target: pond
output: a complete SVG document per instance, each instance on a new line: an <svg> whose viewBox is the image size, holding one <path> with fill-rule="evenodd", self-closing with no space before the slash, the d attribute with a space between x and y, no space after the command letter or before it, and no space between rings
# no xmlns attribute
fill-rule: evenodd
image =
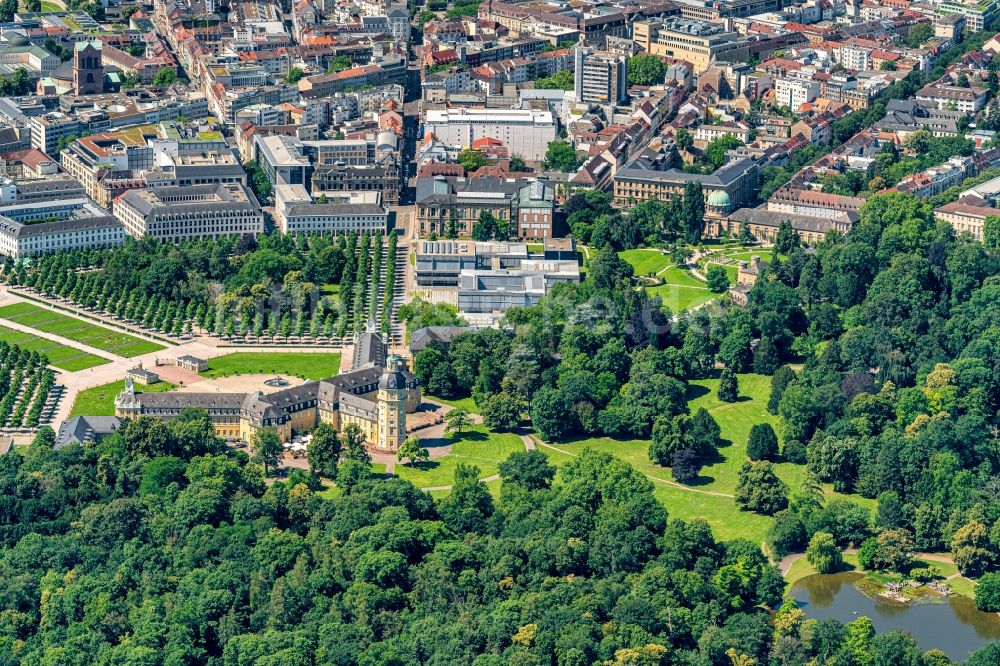
<svg viewBox="0 0 1000 666"><path fill-rule="evenodd" d="M972 652L986 644L1000 640L1000 615L978 611L971 599L958 595L902 605L871 598L860 592L853 584L864 576L858 573L809 575L794 584L792 594L808 617L818 619L835 619L845 623L850 622L861 616L869 616L878 632L899 630L910 633L924 651L935 648L942 650L953 660L965 660Z"/></svg>

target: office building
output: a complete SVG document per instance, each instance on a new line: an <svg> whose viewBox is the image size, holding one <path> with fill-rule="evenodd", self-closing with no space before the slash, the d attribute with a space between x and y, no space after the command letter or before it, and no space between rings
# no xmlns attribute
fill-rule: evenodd
<svg viewBox="0 0 1000 666"><path fill-rule="evenodd" d="M48 222L24 223L16 221L5 215L0 215L0 254L16 258L67 251L84 248L103 248L121 246L124 242L124 232L122 224L114 217L106 214L92 217L70 217L60 220Z"/></svg>
<svg viewBox="0 0 1000 666"><path fill-rule="evenodd" d="M256 161L272 185L285 184L308 184L312 169L309 159L305 156L303 144L294 137L283 135L266 135L257 134L255 138L255 149Z"/></svg>
<svg viewBox="0 0 1000 666"><path fill-rule="evenodd" d="M737 32L727 30L721 25L704 21L677 17L671 17L666 19L656 19L636 22L633 27L633 39L643 50L653 54L687 62L692 65L695 73L704 72L714 61L739 62L746 62L749 58L748 40Z"/></svg>
<svg viewBox="0 0 1000 666"><path fill-rule="evenodd" d="M114 202L114 214L123 224L127 233L136 238L150 237L159 240L178 242L193 238L205 238L236 235L258 235L263 233L264 225L263 213L254 195L242 185L235 184L169 187L130 190Z"/></svg>
<svg viewBox="0 0 1000 666"><path fill-rule="evenodd" d="M546 239L541 253L530 253L527 245L519 242L427 241L418 241L415 259L415 273L417 285L435 291L435 298L452 303L465 315L471 315L482 323L494 323L508 308L535 305L554 285L564 282L577 283L580 279L579 263L572 239Z"/></svg>
<svg viewBox="0 0 1000 666"><path fill-rule="evenodd" d="M335 236L352 233L361 234L386 234L388 230L388 211L381 204L381 193L376 191L352 192L329 196L325 195L323 201L317 201L309 194L304 186L280 184L275 191L275 220L282 233L328 233Z"/></svg>
<svg viewBox="0 0 1000 666"><path fill-rule="evenodd" d="M549 143L557 138L556 121L551 112L528 109L504 109L458 108L454 109L430 109L425 113L424 134L432 133L439 141L450 146L471 147L478 139L491 138L501 141L511 155L519 155L528 161L543 161Z"/></svg>

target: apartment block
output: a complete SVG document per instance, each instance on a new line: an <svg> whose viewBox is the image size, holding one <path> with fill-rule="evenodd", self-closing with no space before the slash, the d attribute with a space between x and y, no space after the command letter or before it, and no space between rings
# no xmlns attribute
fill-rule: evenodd
<svg viewBox="0 0 1000 666"><path fill-rule="evenodd" d="M622 104L628 101L627 60L625 56L578 47L575 51L574 89L577 101L591 103L614 105Z"/></svg>

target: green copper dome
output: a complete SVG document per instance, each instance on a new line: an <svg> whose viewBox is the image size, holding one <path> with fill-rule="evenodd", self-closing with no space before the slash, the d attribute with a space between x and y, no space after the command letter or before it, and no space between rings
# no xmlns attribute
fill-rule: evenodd
<svg viewBox="0 0 1000 666"><path fill-rule="evenodd" d="M732 205L732 201L729 195L725 191L717 190L709 194L707 201L707 205L719 208L727 208Z"/></svg>

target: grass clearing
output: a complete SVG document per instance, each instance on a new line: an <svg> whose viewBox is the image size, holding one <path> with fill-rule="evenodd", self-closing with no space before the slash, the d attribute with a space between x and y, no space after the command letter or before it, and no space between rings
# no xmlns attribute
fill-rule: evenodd
<svg viewBox="0 0 1000 666"><path fill-rule="evenodd" d="M718 450L723 459L702 469L701 476L709 480L712 489L728 493L734 492L737 483L739 470L746 458L746 445L752 425L768 422L780 436L779 418L767 412L766 406L770 395L771 377L757 374L738 374L738 380L740 401L727 404L716 397L719 381L715 378L689 381L688 397L691 414L704 407L718 422L721 430L722 445ZM800 485L805 473L804 466L787 463L779 463L776 470L779 476L792 487Z"/></svg>
<svg viewBox="0 0 1000 666"><path fill-rule="evenodd" d="M104 327L90 323L76 317L45 309L33 304L22 302L0 307L0 317L49 333L124 357L133 357L165 349L162 345Z"/></svg>
<svg viewBox="0 0 1000 666"><path fill-rule="evenodd" d="M83 390L78 393L70 412L70 417L83 415L92 416L114 416L114 399L125 387L125 379ZM176 385L163 381L147 386L138 386L135 390L143 392L166 392L172 390Z"/></svg>
<svg viewBox="0 0 1000 666"><path fill-rule="evenodd" d="M551 463L560 466L587 447L609 453L626 462L653 481L656 496L666 507L671 517L687 520L698 518L705 519L719 539L747 538L756 543L762 542L772 521L770 517L740 510L733 499L741 465L746 459L746 445L751 427L757 423L770 423L780 437L778 418L768 413L766 407L770 392L770 376L741 373L738 377L741 401L734 403L724 403L714 395L719 383L717 378L690 381L688 399L691 413L704 406L719 423L723 442L719 449L720 459L702 470L696 485L680 487L674 483L669 468L659 466L648 460L648 440L615 440L607 438L588 438L550 445L542 443L538 448L548 456ZM776 472L793 492L800 487L806 476L806 466L783 462L775 464ZM872 509L876 502L858 496L835 493L828 485L824 488L828 500L837 498L848 499Z"/></svg>
<svg viewBox="0 0 1000 666"><path fill-rule="evenodd" d="M213 378L235 375L260 374L280 374L294 376L309 380L319 380L339 374L341 353L245 352L236 352L208 360L210 369L200 374L204 377Z"/></svg>
<svg viewBox="0 0 1000 666"><path fill-rule="evenodd" d="M660 296L664 306L668 307L673 313L678 313L698 307L720 296L703 287L694 288L667 284L659 286L647 288L648 294Z"/></svg>
<svg viewBox="0 0 1000 666"><path fill-rule="evenodd" d="M73 372L98 366L110 362L105 359L55 342L32 334L0 326L0 339L28 350L45 354L48 359L50 365L68 372Z"/></svg>
<svg viewBox="0 0 1000 666"><path fill-rule="evenodd" d="M538 448L549 457L550 463L560 466L585 448L589 448L608 453L628 463L639 472L650 478L654 485L654 495L666 507L671 518L689 520L700 518L708 522L717 538L726 540L743 537L758 543L763 540L771 521L769 517L741 511L732 498L709 494L709 492L726 492L710 483L693 488L681 487L675 485L668 469L651 462L648 457L648 440L614 440L606 438L588 438L552 445L543 445Z"/></svg>
<svg viewBox="0 0 1000 666"><path fill-rule="evenodd" d="M667 267L671 265L672 262L669 255L656 250L648 249L634 249L618 252L619 256L633 267L636 276L646 276L655 274Z"/></svg>
<svg viewBox="0 0 1000 666"><path fill-rule="evenodd" d="M720 266L724 268L731 285L735 285L738 278L738 266L731 264L724 264L713 261L708 261L704 268L707 271L710 266Z"/></svg>
<svg viewBox="0 0 1000 666"><path fill-rule="evenodd" d="M650 294L660 296L664 304L676 313L697 307L720 296L708 290L706 284L693 275L689 270L674 266L670 266L657 275L657 278L663 280L665 284L646 288Z"/></svg>
<svg viewBox="0 0 1000 666"><path fill-rule="evenodd" d="M468 397L456 399L445 399L430 395L423 396L428 399L451 407L457 409L465 409L468 413L480 414L480 409L471 397Z"/></svg>
<svg viewBox="0 0 1000 666"><path fill-rule="evenodd" d="M394 471L398 477L410 481L419 488L429 488L453 484L455 471L459 463L472 464L479 467L481 479L497 474L500 462L504 461L510 454L524 450L523 442L517 434L491 432L483 426L474 426L455 438L455 442L449 454L429 462L412 465L397 464Z"/></svg>

